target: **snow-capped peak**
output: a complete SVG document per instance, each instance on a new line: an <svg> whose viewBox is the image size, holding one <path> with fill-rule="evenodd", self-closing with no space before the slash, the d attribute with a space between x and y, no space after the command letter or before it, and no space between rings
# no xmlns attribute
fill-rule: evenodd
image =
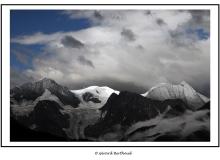
<svg viewBox="0 0 220 160"><path fill-rule="evenodd" d="M98 87L100 86L91 86L86 88L78 90L71 90L72 94L73 93L80 99L81 103L78 105L81 107L101 108L107 101L110 96L112 93L119 94L119 91L114 90L106 86Z"/></svg>
<svg viewBox="0 0 220 160"><path fill-rule="evenodd" d="M160 100L173 99L180 99L184 101L187 104L194 110L195 110L201 107L206 103L210 100L209 99L203 95L195 91L187 82L184 81L177 85L174 85L166 83L163 83L151 88L149 91L141 95L148 98Z"/></svg>
<svg viewBox="0 0 220 160"><path fill-rule="evenodd" d="M157 84L157 85L153 87L149 90L146 92L142 94L141 95L145 97L147 97L147 95L148 95L150 91L154 90L154 89L162 87L166 85L172 85L168 83L159 83L161 84Z"/></svg>

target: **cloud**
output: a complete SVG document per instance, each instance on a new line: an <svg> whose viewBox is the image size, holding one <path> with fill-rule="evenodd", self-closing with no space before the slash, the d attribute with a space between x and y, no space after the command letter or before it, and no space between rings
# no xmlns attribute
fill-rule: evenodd
<svg viewBox="0 0 220 160"><path fill-rule="evenodd" d="M192 27L198 28L202 28L206 30L208 33L210 29L210 11L208 10L189 10L190 15L191 13L192 18L189 23L190 23Z"/></svg>
<svg viewBox="0 0 220 160"><path fill-rule="evenodd" d="M29 57L25 54L21 52L16 50L12 50L12 52L16 57L17 60L21 63L25 65L27 65L29 60Z"/></svg>
<svg viewBox="0 0 220 160"><path fill-rule="evenodd" d="M194 32L195 28L201 28L208 32L209 16L206 11L200 11L200 14L188 10L126 10L101 10L97 11L91 10L70 10L61 14L66 14L72 20L79 18L88 18L93 24L90 28L69 32L58 32L50 34L37 33L32 35L25 35L21 37L14 37L11 42L26 45L44 44L45 54L33 59L33 68L24 71L26 75L39 79L43 77L53 78L58 82L74 88L80 84L89 84L93 83L97 85L106 83L110 86L116 87L121 90L126 87L129 91L129 85L120 88L122 83L131 85L130 90L134 91L134 85L139 92L141 88L147 89L161 82L178 83L184 80L200 89L205 88L210 85L210 42L209 37L202 39ZM189 33L190 28L194 31ZM199 14L201 18L197 19Z"/></svg>
<svg viewBox="0 0 220 160"><path fill-rule="evenodd" d="M160 25L165 25L166 24L163 20L163 19L158 18L156 21L157 24Z"/></svg>
<svg viewBox="0 0 220 160"><path fill-rule="evenodd" d="M133 30L123 28L122 33L121 31L122 38L123 36L126 40L130 41L134 41L135 40L135 36L133 32L131 31Z"/></svg>
<svg viewBox="0 0 220 160"><path fill-rule="evenodd" d="M100 20L104 19L103 18L103 17L100 13L99 11L95 10L94 13L94 17Z"/></svg>
<svg viewBox="0 0 220 160"><path fill-rule="evenodd" d="M14 38L11 39L11 43L15 43L27 45L38 44L44 44L49 43L57 38L59 38L59 37L61 33L59 32L52 35L50 34L44 34L40 32L38 32L32 35L27 35L21 36Z"/></svg>
<svg viewBox="0 0 220 160"><path fill-rule="evenodd" d="M78 57L78 61L83 65L86 65L90 67L95 68L92 62L93 61L91 61L87 59L83 56L82 55Z"/></svg>
<svg viewBox="0 0 220 160"><path fill-rule="evenodd" d="M85 45L83 43L71 36L64 36L66 37L62 38L61 42L65 47L80 48L81 48Z"/></svg>
<svg viewBox="0 0 220 160"><path fill-rule="evenodd" d="M11 68L10 71L10 88L12 88L16 86L18 86L24 83L31 82L34 80L32 77L27 77L29 76L25 75L25 73L21 71L16 69L17 68Z"/></svg>

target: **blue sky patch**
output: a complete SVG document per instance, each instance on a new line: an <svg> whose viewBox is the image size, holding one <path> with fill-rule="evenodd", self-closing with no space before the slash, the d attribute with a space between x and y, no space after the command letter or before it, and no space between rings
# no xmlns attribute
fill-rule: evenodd
<svg viewBox="0 0 220 160"><path fill-rule="evenodd" d="M57 32L62 32L75 31L91 27L91 23L89 19L85 18L75 19L74 20L70 19L67 15L63 14L62 15L63 10L11 10L10 17L10 32L11 38L21 36L34 34L38 32L44 33L45 34L49 34ZM35 44L33 45L20 45L15 43L11 43L11 53L10 62L12 67L15 67L22 70L30 68L32 68L32 59L35 57L40 55L43 51L44 45ZM18 53L16 52L19 52L19 54L23 54L24 57L27 57L28 61L27 63L22 63L21 58L19 61L18 57ZM27 60L22 60L25 61Z"/></svg>
<svg viewBox="0 0 220 160"><path fill-rule="evenodd" d="M11 37L33 34L37 32L41 32L47 34L53 33L56 32L62 32L75 31L91 27L91 23L89 19L85 18L75 19L74 20L70 19L67 15L62 14L63 10L11 10L10 20L11 22L10 30L11 28Z"/></svg>
<svg viewBox="0 0 220 160"><path fill-rule="evenodd" d="M204 40L209 38L210 37L210 33L206 31L204 30L206 29L201 28L198 28L194 29L188 29L187 28L186 33L190 35L191 34L195 34L199 40Z"/></svg>

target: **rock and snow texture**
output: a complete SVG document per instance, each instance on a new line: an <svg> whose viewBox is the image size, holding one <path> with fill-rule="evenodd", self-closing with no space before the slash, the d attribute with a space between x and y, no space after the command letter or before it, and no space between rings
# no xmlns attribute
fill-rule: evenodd
<svg viewBox="0 0 220 160"><path fill-rule="evenodd" d="M189 111L188 111L184 114L183 115L172 118L165 118L163 114L153 119L146 121L142 121L138 122L133 125L126 131L125 136L126 137L128 141L164 141L165 137L171 139L175 140L184 141L190 140L190 138L194 138L195 141L200 139L198 138L203 138L204 141L204 139L205 134L209 132L210 128L209 115L209 110L203 110L195 112ZM197 136L196 138L193 137L196 132L200 132L204 135ZM208 137L207 135L207 139L208 141Z"/></svg>
<svg viewBox="0 0 220 160"><path fill-rule="evenodd" d="M26 83L18 87L16 87L10 90L11 97L19 103L24 100L30 100L34 101L44 93L46 89L51 93L57 97L58 97L61 102L65 105L70 105L73 107L77 107L80 102L78 98L66 87L60 85L53 80L45 78L41 80L36 82L30 83Z"/></svg>
<svg viewBox="0 0 220 160"><path fill-rule="evenodd" d="M117 91L105 86L104 87L94 86L90 86L90 87L78 90L71 90L72 94L73 93L80 99L81 103L80 102L79 107L84 108L91 108L98 109L102 107L106 103L108 99L111 95L112 93L119 94L119 91Z"/></svg>
<svg viewBox="0 0 220 160"><path fill-rule="evenodd" d="M161 141L165 140L174 141L209 141L210 135L210 100L203 95L197 92L188 84L185 81L178 85L166 84L160 84L150 89L149 91L142 95L126 91L119 92L107 87L92 86L81 90L71 90L58 84L54 81L49 79L44 79L34 83L29 83L13 89L11 91L10 103L11 107L11 116L16 120L25 126L37 132L42 131L54 135L63 137L68 140L74 140L79 141L83 140L100 141Z"/></svg>
<svg viewBox="0 0 220 160"><path fill-rule="evenodd" d="M144 94L142 94L142 96L153 99L162 101L168 99L180 99L190 106L191 108L191 109L195 110L201 107L206 103L210 100L209 99L203 95L195 91L190 85L183 81L183 82L178 85L174 85L165 83L163 83L151 88L149 91Z"/></svg>
<svg viewBox="0 0 220 160"><path fill-rule="evenodd" d="M64 114L67 114L69 117L69 127L67 128L63 128L68 138L78 140L87 139L87 138L84 134L84 129L89 125L93 125L100 117L100 111L95 109L89 108L74 108L70 106L64 106L62 111L60 111Z"/></svg>
<svg viewBox="0 0 220 160"><path fill-rule="evenodd" d="M34 104L36 104L40 101L45 100L49 100L57 102L60 106L63 106L63 104L58 97L54 95L47 89L45 89L45 92L39 97L34 101Z"/></svg>
<svg viewBox="0 0 220 160"><path fill-rule="evenodd" d="M11 104L11 109L12 113L16 116L25 116L23 115L27 116L33 111L35 106L36 106L38 102L44 100L48 100L57 102L60 106L64 106L63 105L59 98L51 93L48 89L45 89L45 92L43 94L33 101L31 100L24 100L20 102L18 102L15 100L13 100L13 104Z"/></svg>

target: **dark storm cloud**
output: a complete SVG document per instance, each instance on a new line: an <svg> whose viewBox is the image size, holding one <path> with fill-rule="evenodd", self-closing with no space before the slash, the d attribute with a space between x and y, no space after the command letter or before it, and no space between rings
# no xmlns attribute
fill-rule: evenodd
<svg viewBox="0 0 220 160"><path fill-rule="evenodd" d="M61 42L65 47L76 48L80 48L84 47L84 44L78 40L71 36L65 36L61 41Z"/></svg>
<svg viewBox="0 0 220 160"><path fill-rule="evenodd" d="M146 49L140 44L136 46L136 48L143 51L144 50Z"/></svg>
<svg viewBox="0 0 220 160"><path fill-rule="evenodd" d="M107 83L110 88L114 88L115 90L122 91L128 91L140 94L145 93L149 88L142 86L136 84L132 82L127 82L111 79L106 79L104 80L103 78L103 84L104 86L107 81Z"/></svg>
<svg viewBox="0 0 220 160"><path fill-rule="evenodd" d="M209 18L210 14L210 11L208 10L189 10L189 11L191 14L194 20L196 20L196 22L201 23L202 23L203 19L204 21L204 16L208 16Z"/></svg>
<svg viewBox="0 0 220 160"><path fill-rule="evenodd" d="M90 67L95 68L95 67L92 62L92 61L87 59L83 56L81 56L83 55L79 56L77 60L81 63L79 64L85 65Z"/></svg>
<svg viewBox="0 0 220 160"><path fill-rule="evenodd" d="M144 13L147 15L151 15L152 14L150 10L148 10Z"/></svg>
<svg viewBox="0 0 220 160"><path fill-rule="evenodd" d="M132 30L124 28L121 33L121 36L125 38L126 40L133 41L136 39L135 36L135 35Z"/></svg>
<svg viewBox="0 0 220 160"><path fill-rule="evenodd" d="M188 23L193 27L198 28L202 28L209 32L210 28L210 10L190 10L188 11L192 16L192 18L190 22Z"/></svg>
<svg viewBox="0 0 220 160"><path fill-rule="evenodd" d="M204 83L206 84L200 85L199 85L195 83L192 84L193 88L198 92L210 98L210 83L208 82Z"/></svg>
<svg viewBox="0 0 220 160"><path fill-rule="evenodd" d="M180 47L185 47L189 48L193 47L193 42L194 42L198 39L196 34L195 33L187 34L186 35L185 31L179 30L175 30L173 31L169 31L170 39L171 43L172 41L173 46ZM184 39L188 38L187 39L187 40Z"/></svg>
<svg viewBox="0 0 220 160"><path fill-rule="evenodd" d="M163 19L158 18L156 21L157 24L161 26L166 24L163 20Z"/></svg>
<svg viewBox="0 0 220 160"><path fill-rule="evenodd" d="M94 17L100 20L102 20L104 18L99 11L95 10L94 13Z"/></svg>

